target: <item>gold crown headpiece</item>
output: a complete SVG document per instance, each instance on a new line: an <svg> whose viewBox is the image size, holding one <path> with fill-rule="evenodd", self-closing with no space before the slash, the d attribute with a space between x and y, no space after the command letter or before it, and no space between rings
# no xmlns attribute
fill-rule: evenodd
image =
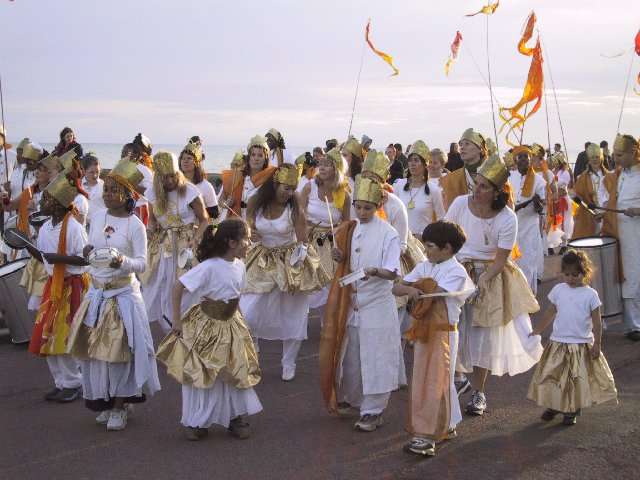
<svg viewBox="0 0 640 480"><path fill-rule="evenodd" d="M179 169L178 159L174 153L167 151L159 151L153 158L153 167L156 174L167 174L169 175L177 173Z"/></svg>
<svg viewBox="0 0 640 480"><path fill-rule="evenodd" d="M126 156L119 161L106 177L112 178L126 187L133 192L143 179L144 177L137 167L137 164L131 161L130 156Z"/></svg>
<svg viewBox="0 0 640 480"><path fill-rule="evenodd" d="M30 143L30 139L27 137L25 137L18 145L16 148L16 150L20 149L24 150L25 147Z"/></svg>
<svg viewBox="0 0 640 480"><path fill-rule="evenodd" d="M493 140L488 137L485 139L488 155L493 155L491 154L497 153L497 147Z"/></svg>
<svg viewBox="0 0 640 480"><path fill-rule="evenodd" d="M461 140L466 140L472 143L478 147L485 156L487 152L487 146L485 137L481 133L473 131L473 128L468 128L462 135Z"/></svg>
<svg viewBox="0 0 640 480"><path fill-rule="evenodd" d="M362 171L368 171L378 175L384 183L389 177L389 165L390 161L389 161L388 157L381 152L377 152L375 149L371 149L367 154L367 155L362 168Z"/></svg>
<svg viewBox="0 0 640 480"><path fill-rule="evenodd" d="M234 155L233 159L232 159L230 168L233 169L240 169L244 168L245 162L245 154L242 150L238 150Z"/></svg>
<svg viewBox="0 0 640 480"><path fill-rule="evenodd" d="M353 137L349 137L345 143L341 146L347 151L361 159L362 159L363 155L363 146Z"/></svg>
<svg viewBox="0 0 640 480"><path fill-rule="evenodd" d="M302 168L302 164L283 164L282 166L278 167L274 174L274 179L279 183L292 186L297 186L301 175Z"/></svg>
<svg viewBox="0 0 640 480"><path fill-rule="evenodd" d="M568 163L564 154L560 152L558 152L554 154L551 157L555 162L561 165L565 165Z"/></svg>
<svg viewBox="0 0 640 480"><path fill-rule="evenodd" d="M54 169L59 172L65 169L58 156L51 154L38 162L43 165L48 169Z"/></svg>
<svg viewBox="0 0 640 480"><path fill-rule="evenodd" d="M203 151L201 147L198 143L190 142L183 148L182 152L186 152L194 156L195 159L197 163L201 162L202 160Z"/></svg>
<svg viewBox="0 0 640 480"><path fill-rule="evenodd" d="M279 142L282 138L282 136L280 132L276 129L275 128L271 128L267 133L267 135L272 135L275 139L275 140Z"/></svg>
<svg viewBox="0 0 640 480"><path fill-rule="evenodd" d="M504 155L503 160L505 164L509 169L515 165L514 157L514 153L512 152L507 151Z"/></svg>
<svg viewBox="0 0 640 480"><path fill-rule="evenodd" d="M345 160L338 148L334 148L325 154L326 158L327 158L333 162L337 169L339 171L344 174L347 169L347 165Z"/></svg>
<svg viewBox="0 0 640 480"><path fill-rule="evenodd" d="M639 142L633 136L626 134L618 134L615 139L613 149L625 153L639 153Z"/></svg>
<svg viewBox="0 0 640 480"><path fill-rule="evenodd" d="M382 200L382 188L379 183L363 177L357 174L355 182L355 188L354 201L364 201L376 204L377 206Z"/></svg>
<svg viewBox="0 0 640 480"><path fill-rule="evenodd" d="M256 146L261 147L268 150L268 148L266 144L266 137L265 137L261 135L254 135L256 136L252 137L248 145L247 146L247 151L249 152L251 148L252 147Z"/></svg>
<svg viewBox="0 0 640 480"><path fill-rule="evenodd" d="M41 158L43 151L42 147L36 143L30 142L23 149L22 157L28 159L38 162Z"/></svg>
<svg viewBox="0 0 640 480"><path fill-rule="evenodd" d="M62 165L65 169L71 169L73 165L73 162L77 155L77 153L72 149L65 153L59 157L58 158Z"/></svg>
<svg viewBox="0 0 640 480"><path fill-rule="evenodd" d="M424 141L420 140L415 140L417 141L413 142L410 148L408 156L415 154L421 157L426 165L429 161L431 156L430 149Z"/></svg>
<svg viewBox="0 0 640 480"><path fill-rule="evenodd" d="M65 208L69 207L78 194L78 191L76 187L71 181L68 176L71 173L67 168L61 172L52 180L49 183L45 190Z"/></svg>
<svg viewBox="0 0 640 480"><path fill-rule="evenodd" d="M509 171L504 162L500 159L498 155L494 154L487 159L478 170L477 173L483 176L499 189L503 187L507 181L509 176Z"/></svg>
<svg viewBox="0 0 640 480"><path fill-rule="evenodd" d="M603 154L602 150L599 145L598 145L594 143L590 143L586 149L586 154L588 159L590 158L597 157L598 159L603 160Z"/></svg>
<svg viewBox="0 0 640 480"><path fill-rule="evenodd" d="M534 156L540 157L542 153L543 157L545 153L546 152L545 147L539 144L535 143L533 143L531 147L531 151Z"/></svg>

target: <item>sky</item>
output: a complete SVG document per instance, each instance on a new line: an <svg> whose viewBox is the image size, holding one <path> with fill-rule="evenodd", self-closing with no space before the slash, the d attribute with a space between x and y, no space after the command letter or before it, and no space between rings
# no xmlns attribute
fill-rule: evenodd
<svg viewBox="0 0 640 480"><path fill-rule="evenodd" d="M155 144L180 144L195 133L212 145L244 145L254 135L274 127L282 132L288 145L322 145L327 138L347 139L361 60L362 67L351 132L359 138L365 133L381 148L391 142L407 144L421 138L431 147L446 148L470 127L494 138L490 94L486 84L488 52L493 92L501 106L511 106L520 99L531 60L517 52L517 44L528 14L535 8L544 50L547 103L526 123L524 143L562 142L561 122L568 151L579 151L585 141L614 140L632 52L617 58L602 57L629 49L640 26L640 6L637 0L503 0L493 16L463 17L480 9L482 1L375 0L311 1L299 0L237 1L207 0L14 0L0 0L0 69L8 140L16 142L26 136L40 142L55 142L62 127L71 125L81 143L126 143L142 130ZM620 131L640 137L640 97L632 92L640 67L640 57L635 56ZM390 78L390 67L364 45L364 29L370 17L373 45L393 56L400 75ZM444 68L457 29L464 38L459 60L446 78ZM504 133L497 138L501 150L505 148Z"/></svg>

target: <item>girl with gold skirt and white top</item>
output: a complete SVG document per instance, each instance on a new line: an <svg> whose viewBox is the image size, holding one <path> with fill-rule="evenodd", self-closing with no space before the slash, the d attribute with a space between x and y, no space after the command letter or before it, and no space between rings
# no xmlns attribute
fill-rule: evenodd
<svg viewBox="0 0 640 480"><path fill-rule="evenodd" d="M147 262L147 244L144 224L133 212L135 208L135 187L143 178L135 164L125 158L118 163L104 181L103 198L107 209L95 211L90 228L88 243L84 250L85 258L96 248L114 248L118 253L107 267L89 266L91 284L75 317L71 329L67 350L81 364L83 393L88 407L95 411L102 411L95 421L99 424L106 424L107 430L121 430L125 427L132 408L125 404L140 403L160 389L152 337L136 274L144 272Z"/></svg>
<svg viewBox="0 0 640 480"><path fill-rule="evenodd" d="M266 182L250 200L247 210L248 221L254 229L252 239L260 242L252 248L246 261L247 269L247 286L240 301L240 307L254 339L283 340L282 379L288 381L294 379L296 367L295 361L302 341L307 338L308 304L308 295L320 290L328 281L328 277L313 247L307 244L307 225L304 211L299 204L295 192L300 174L298 166L291 164L283 164L275 172L272 180Z"/></svg>
<svg viewBox="0 0 640 480"><path fill-rule="evenodd" d="M332 234L331 225L336 229L339 225L343 225L350 220L351 198L345 177L347 164L340 151L334 148L321 158L318 165L318 172L314 179L303 188L300 195L300 205L306 212L310 243L316 250L323 268L330 278L320 291L309 296L309 308L316 308L323 307L326 303L330 287L330 281L336 269L336 263L332 260L331 251L334 245Z"/></svg>
<svg viewBox="0 0 640 480"><path fill-rule="evenodd" d="M249 426L244 417L262 411L262 406L253 388L260 381L260 372L257 357L250 333L238 308L240 295L246 284L246 271L243 259L246 255L249 244L249 232L246 224L239 218L223 220L219 225L207 227L197 253L199 264L178 279L172 287L173 303L173 324L171 332L158 347L157 358L167 366L169 375L182 384L182 423L187 429L189 440L199 440L207 435L209 427L215 423L227 428L238 438L249 438ZM199 298L199 303L189 309L185 315L181 316L180 307L182 296L185 289Z"/></svg>
<svg viewBox="0 0 640 480"><path fill-rule="evenodd" d="M208 217L203 200L195 186L188 182L179 168L176 156L171 152L161 151L154 156L154 171L153 190L145 193L149 202L148 247L147 269L140 276L143 287L143 297L146 306L149 322L158 322L166 333L171 329L169 318L172 314L171 288L176 279L187 270L178 267L178 255L182 249L195 248L208 224Z"/></svg>

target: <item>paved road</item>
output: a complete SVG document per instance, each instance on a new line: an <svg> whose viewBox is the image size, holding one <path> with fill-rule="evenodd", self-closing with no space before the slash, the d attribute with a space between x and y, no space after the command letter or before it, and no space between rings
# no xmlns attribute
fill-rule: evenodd
<svg viewBox="0 0 640 480"><path fill-rule="evenodd" d="M287 383L280 381L280 345L276 342L260 342L263 379L256 389L265 410L251 419L253 437L244 441L234 439L222 428L212 428L208 439L200 442L187 442L180 424L180 384L167 377L161 366L162 391L139 407L124 432L109 432L94 423L95 414L84 408L81 401L65 404L48 404L41 396L52 387L46 361L27 355L25 347L0 343L0 479L119 479L140 478L171 479L180 477L218 479L454 479L511 478L534 479L638 478L637 468L640 433L640 346L624 339L618 318L611 321L602 345L617 382L620 406L601 406L587 409L574 428L556 423L542 423L538 417L541 409L525 399L532 372L509 378L490 377L487 388L489 408L483 417L464 417L457 439L440 445L434 458L426 459L402 453L402 445L408 440L405 426L408 391L394 392L384 417L385 425L372 434L353 430L354 419L340 419L323 412L318 380L317 355L320 326L316 316L310 321L309 340L301 348L296 379ZM542 283L539 298L543 299L555 282L552 278ZM557 259L550 259L551 270L557 269ZM155 330L156 345L162 337Z"/></svg>

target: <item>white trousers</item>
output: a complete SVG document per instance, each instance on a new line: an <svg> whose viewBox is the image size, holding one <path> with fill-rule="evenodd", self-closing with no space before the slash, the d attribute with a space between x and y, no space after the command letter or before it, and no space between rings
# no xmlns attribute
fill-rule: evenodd
<svg viewBox="0 0 640 480"><path fill-rule="evenodd" d="M303 340L282 340L283 349L283 353L281 363L283 369L291 369L295 370L296 366L295 362L300 348ZM252 337L255 349L258 354L259 352L259 339L256 337Z"/></svg>
<svg viewBox="0 0 640 480"><path fill-rule="evenodd" d="M338 394L339 402L346 402L355 407L360 407L360 415L373 414L381 414L388 404L391 392L363 395L363 391L361 371L359 332L358 327L348 326L347 329L348 341L342 364L342 376Z"/></svg>
<svg viewBox="0 0 640 480"><path fill-rule="evenodd" d="M640 298L623 298L623 311L622 316L625 332L640 331Z"/></svg>
<svg viewBox="0 0 640 480"><path fill-rule="evenodd" d="M82 383L82 377L79 369L79 365L77 361L67 354L61 355L47 355L46 357L49 368L54 380L56 388L62 389L65 388L79 388Z"/></svg>

